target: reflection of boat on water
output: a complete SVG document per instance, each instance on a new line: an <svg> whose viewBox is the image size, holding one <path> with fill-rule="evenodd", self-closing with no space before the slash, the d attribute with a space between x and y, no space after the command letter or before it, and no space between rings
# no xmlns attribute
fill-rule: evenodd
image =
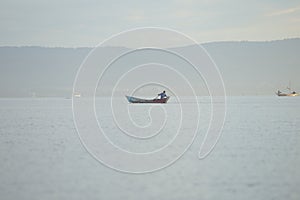
<svg viewBox="0 0 300 200"><path fill-rule="evenodd" d="M291 96L289 97L299 96L299 93L297 93L294 91L292 92L291 88L291 84L289 81L289 86L286 88L290 91L288 93L284 93L279 90L275 93L277 96Z"/></svg>
<svg viewBox="0 0 300 200"><path fill-rule="evenodd" d="M127 99L129 103L167 103L167 101L168 101L170 97L169 96L165 98L161 99L156 98L152 99L143 99L130 96L126 96Z"/></svg>

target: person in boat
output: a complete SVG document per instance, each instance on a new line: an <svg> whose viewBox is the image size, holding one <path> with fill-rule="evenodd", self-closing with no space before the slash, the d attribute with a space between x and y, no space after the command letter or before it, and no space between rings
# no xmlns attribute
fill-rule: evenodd
<svg viewBox="0 0 300 200"><path fill-rule="evenodd" d="M294 92L293 90L292 94L296 94L295 90Z"/></svg>
<svg viewBox="0 0 300 200"><path fill-rule="evenodd" d="M278 94L281 94L282 93L279 89L278 92Z"/></svg>
<svg viewBox="0 0 300 200"><path fill-rule="evenodd" d="M157 95L160 96L160 100L161 99L167 98L166 92L164 91L161 93Z"/></svg>

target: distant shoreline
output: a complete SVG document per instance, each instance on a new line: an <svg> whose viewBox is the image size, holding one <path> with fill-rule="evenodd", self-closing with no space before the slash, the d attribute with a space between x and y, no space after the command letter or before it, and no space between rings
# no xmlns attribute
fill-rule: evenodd
<svg viewBox="0 0 300 200"><path fill-rule="evenodd" d="M300 37L293 37L289 38L278 39L264 40L226 40L212 41L202 42L198 44L203 46L212 44L221 43L219 44L230 43L268 43L284 41L295 40L300 40ZM90 50L97 47L98 46L93 47L83 46L71 47L73 46L56 46L38 45L0 45L0 48L38 48L57 49L68 49L81 50L85 50L89 49ZM128 48L130 47L116 46L106 46L103 48ZM183 46L171 47L173 48L177 48L191 46L189 45L181 45Z"/></svg>

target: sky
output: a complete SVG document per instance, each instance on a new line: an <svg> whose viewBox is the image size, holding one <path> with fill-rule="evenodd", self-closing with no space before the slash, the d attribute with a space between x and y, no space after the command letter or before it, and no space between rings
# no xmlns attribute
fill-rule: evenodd
<svg viewBox="0 0 300 200"><path fill-rule="evenodd" d="M107 38L122 31L139 27L163 27L173 29L186 34L200 43L219 41L240 41L244 40L253 41L277 40L281 39L300 37L300 1L298 0L221 0L182 0L148 1L144 0L126 1L120 1L112 0L108 1L94 0L89 1L79 0L54 0L50 1L46 0L2 0L0 3L0 46L30 46L69 47L91 47L95 46Z"/></svg>

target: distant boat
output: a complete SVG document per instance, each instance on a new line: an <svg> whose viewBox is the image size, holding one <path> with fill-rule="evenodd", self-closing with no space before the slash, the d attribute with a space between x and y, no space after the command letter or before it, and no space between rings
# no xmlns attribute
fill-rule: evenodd
<svg viewBox="0 0 300 200"><path fill-rule="evenodd" d="M277 94L275 95L280 96L290 96L294 97L295 96L299 96L299 93L294 92L290 93L283 93L279 91L275 93Z"/></svg>
<svg viewBox="0 0 300 200"><path fill-rule="evenodd" d="M130 96L126 96L127 99L129 103L167 103L167 101L168 101L170 97L169 96L165 98L161 99L156 99L158 98L152 99L143 99Z"/></svg>
<svg viewBox="0 0 300 200"><path fill-rule="evenodd" d="M275 93L277 96L291 96L289 97L299 96L299 93L297 93L294 91L292 92L291 88L291 84L289 81L289 86L287 88L289 91L289 93L284 93L279 90Z"/></svg>
<svg viewBox="0 0 300 200"><path fill-rule="evenodd" d="M75 97L80 98L81 96L81 94L77 92L76 92L72 95Z"/></svg>

